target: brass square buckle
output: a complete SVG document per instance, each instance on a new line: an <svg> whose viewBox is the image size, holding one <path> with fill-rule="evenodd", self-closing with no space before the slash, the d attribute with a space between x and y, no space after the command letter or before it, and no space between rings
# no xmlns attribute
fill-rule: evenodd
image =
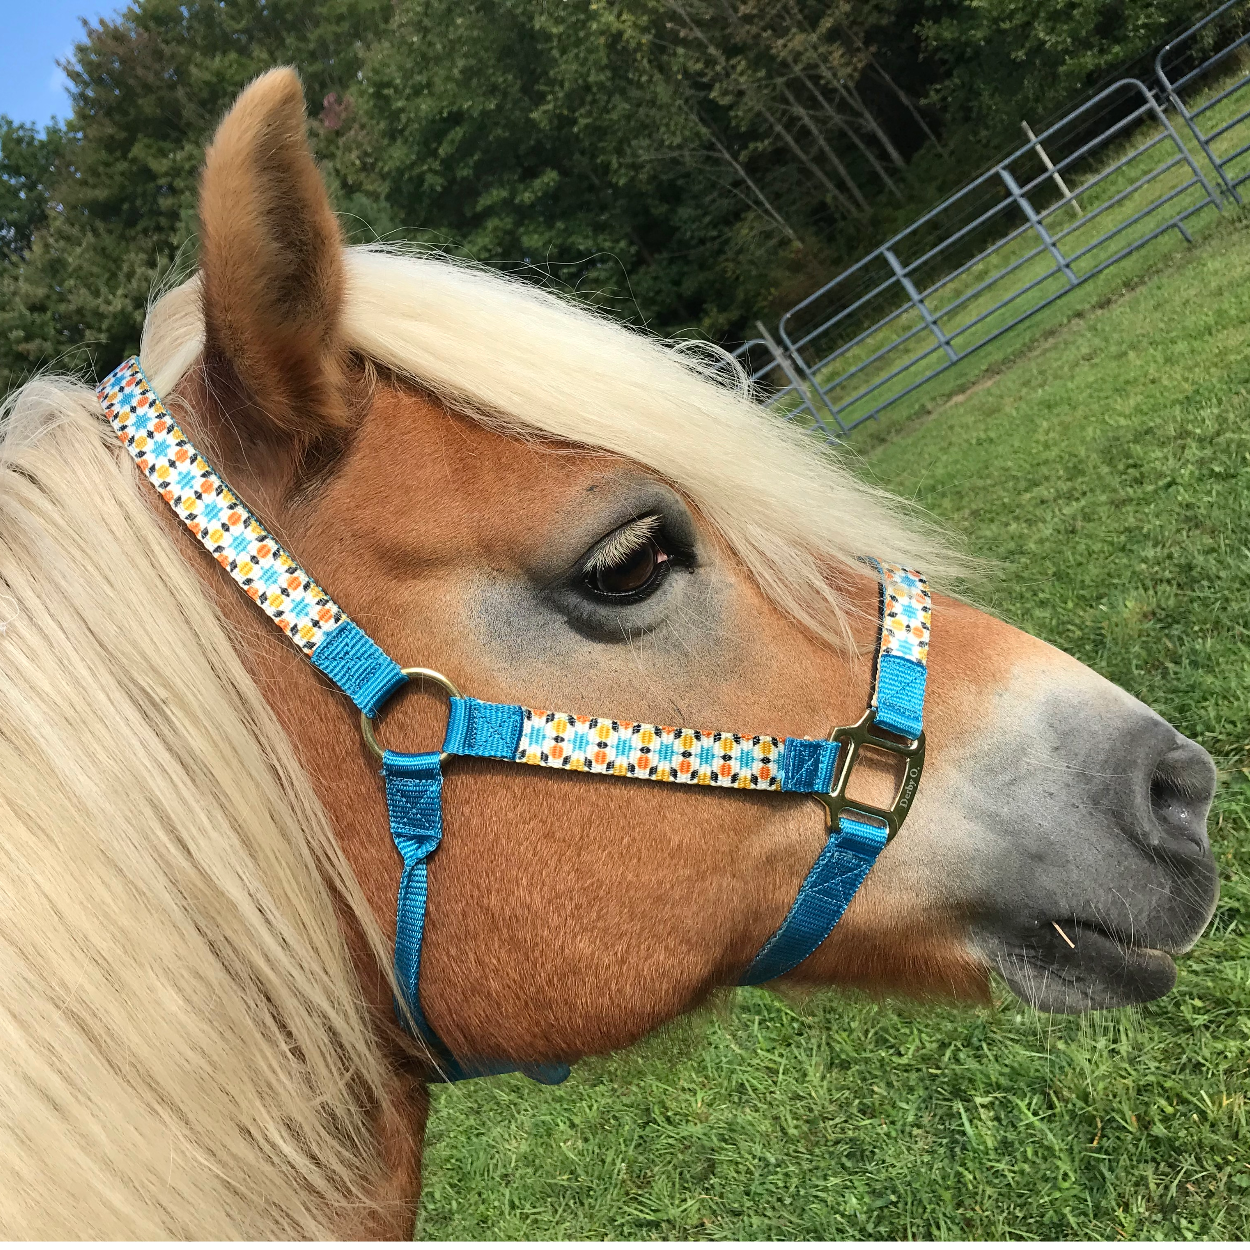
<svg viewBox="0 0 1250 1250"><path fill-rule="evenodd" d="M833 827L844 811L855 817L863 816L868 823L884 824L887 832L887 842L896 835L912 804L923 769L925 754L925 734L911 741L875 725L876 710L870 708L856 725L832 729L827 739L840 744L836 779L830 793L814 795L826 808L826 828ZM890 806L880 807L847 798L846 790L862 747L868 747L904 761L904 774Z"/></svg>

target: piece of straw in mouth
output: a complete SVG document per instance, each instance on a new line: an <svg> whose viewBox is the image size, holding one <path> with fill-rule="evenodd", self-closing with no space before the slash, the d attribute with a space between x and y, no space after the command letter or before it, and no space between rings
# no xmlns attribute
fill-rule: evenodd
<svg viewBox="0 0 1250 1250"><path fill-rule="evenodd" d="M1068 936L1064 930L1060 927L1058 923L1052 921L1052 925L1071 949L1075 950L1075 944Z"/></svg>

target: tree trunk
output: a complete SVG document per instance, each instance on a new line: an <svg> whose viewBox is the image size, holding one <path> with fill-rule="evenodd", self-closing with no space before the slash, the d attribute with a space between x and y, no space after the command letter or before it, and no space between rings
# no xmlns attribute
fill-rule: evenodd
<svg viewBox="0 0 1250 1250"><path fill-rule="evenodd" d="M767 216L795 243L802 246L798 236L783 216L774 208L761 189L750 176L745 169L719 140L711 126L703 120L694 106L685 106L700 128L709 138L721 156L747 185L755 195Z"/></svg>
<svg viewBox="0 0 1250 1250"><path fill-rule="evenodd" d="M850 190L865 215L870 211L870 205L838 157L833 151L808 113L794 96L790 89L783 85L782 89L787 99L798 114L815 139L818 145Z"/></svg>
<svg viewBox="0 0 1250 1250"><path fill-rule="evenodd" d="M883 129L854 90L828 71L819 55L815 62L822 77L861 117L865 123L881 143L889 159L900 169L905 168L905 162ZM796 22L815 39L815 34L793 0L790 1L790 8ZM844 25L842 30L853 39L867 58L871 59L861 40Z"/></svg>
<svg viewBox="0 0 1250 1250"><path fill-rule="evenodd" d="M825 98L814 83L787 56L787 62L801 81L809 90L838 127L857 147L869 162L891 192L898 198L902 198L899 188L868 146L863 141L855 131Z"/></svg>
<svg viewBox="0 0 1250 1250"><path fill-rule="evenodd" d="M905 168L905 162L882 127L878 123L860 97L854 85L849 83L845 84L838 84L852 100L866 123L872 130L882 144L890 158L898 168Z"/></svg>
<svg viewBox="0 0 1250 1250"><path fill-rule="evenodd" d="M749 85L733 79L732 75L726 75L727 79L742 91L743 96L754 109L769 122L778 136L802 163L825 188L831 200L848 216L854 218L860 216L855 207L837 187L819 166L815 164L785 127L764 105ZM686 23L691 32L704 46L724 72L725 66L725 57L689 15L679 0L666 0L668 7L678 13Z"/></svg>
<svg viewBox="0 0 1250 1250"><path fill-rule="evenodd" d="M946 158L948 154L926 122L911 97L894 82L872 55L865 50L869 63L876 72L910 112L914 119L942 157Z"/></svg>

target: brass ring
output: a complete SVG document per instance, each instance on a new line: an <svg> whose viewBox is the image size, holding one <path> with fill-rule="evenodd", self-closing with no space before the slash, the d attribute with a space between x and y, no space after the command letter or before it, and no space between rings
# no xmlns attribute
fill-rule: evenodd
<svg viewBox="0 0 1250 1250"><path fill-rule="evenodd" d="M405 677L429 678L443 688L452 698L463 698L461 692L445 675L435 670L422 667L408 667L401 670ZM385 752L377 740L374 729L373 719L361 712L361 732L367 746L378 759L383 759ZM445 763L450 757L449 752L440 752L440 763ZM398 686L392 694L398 691Z"/></svg>

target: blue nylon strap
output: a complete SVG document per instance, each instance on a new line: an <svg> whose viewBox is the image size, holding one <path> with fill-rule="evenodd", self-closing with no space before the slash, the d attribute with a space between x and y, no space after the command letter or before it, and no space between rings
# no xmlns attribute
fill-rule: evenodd
<svg viewBox="0 0 1250 1250"><path fill-rule="evenodd" d="M407 680L398 664L352 621L345 619L318 644L311 658L313 664L340 687L363 713L371 718L396 688Z"/></svg>
<svg viewBox="0 0 1250 1250"><path fill-rule="evenodd" d="M922 731L927 668L916 661L898 655L882 654L879 658L875 699L876 723L909 739L917 739Z"/></svg>
<svg viewBox="0 0 1250 1250"><path fill-rule="evenodd" d="M448 754L515 760L524 721L524 712L520 706L491 703L471 698L454 698L450 699L450 711L443 749Z"/></svg>
<svg viewBox="0 0 1250 1250"><path fill-rule="evenodd" d="M419 991L420 965L428 891L427 861L437 848L442 836L442 778L439 752L405 754L385 751L383 769L392 837L404 863L398 897L395 967L408 1015L396 1003L396 1014L403 1023L410 1016L413 1027L437 1059L441 1077L448 1082L519 1071L543 1084L559 1084L571 1073L568 1064L512 1064L505 1061L457 1061L433 1031L421 1010Z"/></svg>
<svg viewBox="0 0 1250 1250"><path fill-rule="evenodd" d="M805 793L827 793L831 790L840 744L829 740L786 738L782 755L781 790L786 792Z"/></svg>
<svg viewBox="0 0 1250 1250"><path fill-rule="evenodd" d="M439 753L402 754L386 750L382 764L392 836L404 863L398 897L395 954L395 969L404 1002L418 1036L434 1050L450 1080L456 1077L448 1068L447 1057L421 1012L419 992L420 964L428 890L427 861L440 842L442 831L441 793L442 779ZM404 1022L406 1014L397 1003L397 1016Z"/></svg>
<svg viewBox="0 0 1250 1250"><path fill-rule="evenodd" d="M781 925L757 955L740 980L741 985L757 985L784 975L810 955L827 937L853 898L886 842L886 829L843 815L804 881L795 900Z"/></svg>

